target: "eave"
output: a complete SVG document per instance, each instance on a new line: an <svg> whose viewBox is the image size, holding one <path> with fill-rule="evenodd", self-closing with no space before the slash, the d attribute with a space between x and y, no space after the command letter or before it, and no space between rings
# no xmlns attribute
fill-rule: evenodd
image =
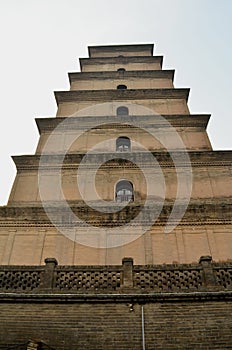
<svg viewBox="0 0 232 350"><path fill-rule="evenodd" d="M110 53L114 52L116 56L117 54L117 52L123 52L127 53L129 52L133 52L138 51L136 52L147 50L149 51L151 56L153 55L154 45L155 44L130 44L128 45L106 45L92 46L88 46L88 49L89 57L93 56L91 55L97 52L106 53Z"/></svg>
<svg viewBox="0 0 232 350"><path fill-rule="evenodd" d="M74 72L68 73L70 84L74 81L82 80L99 79L117 79L138 78L142 78L167 79L171 79L173 82L175 70L137 70L135 71L126 71L122 72L118 71L114 71L94 72Z"/></svg>
<svg viewBox="0 0 232 350"><path fill-rule="evenodd" d="M96 117L90 116L66 118L61 117L51 118L36 118L36 124L41 135L44 132L50 132L54 130L57 126L66 120L64 127L65 130L78 130L88 128L118 128L126 128L135 126L139 124L142 127L151 127L158 128L167 127L168 124L161 121L159 116L153 115L134 115L132 116L98 116ZM162 115L162 118L169 123L174 127L193 127L206 129L210 118L210 114L200 115L194 115ZM96 126L98 122L99 126Z"/></svg>
<svg viewBox="0 0 232 350"><path fill-rule="evenodd" d="M206 199L199 199L195 200L191 199L184 216L178 226L190 226L221 225L231 225L232 221L231 217L232 203L231 198L208 198ZM41 202L17 202L8 204L8 206L0 207L0 227L36 227L46 227L44 228L54 227L47 215ZM134 202L129 204L125 207L126 213L125 217L124 209L112 215L106 212L104 214L94 212L92 208L88 207L84 201L67 201L68 205L75 215L86 213L89 219L89 223L102 226L103 222L105 227L113 227L121 224L125 224L125 220L139 210L141 210L141 204ZM62 202L53 202L49 202L50 213L56 217L56 226L74 227L78 227L78 221L66 221L67 209ZM165 200L162 210L159 217L155 222L155 226L162 226L166 224L167 220L171 213L174 204L174 200L170 201ZM146 214L154 210L152 204L146 209ZM147 223L147 215L142 219L141 223Z"/></svg>
<svg viewBox="0 0 232 350"><path fill-rule="evenodd" d="M162 99L183 99L187 102L189 94L190 88L172 88L168 89L164 88L162 89L132 89L120 90L116 89L112 90L111 89L103 90L89 90L67 91L58 91L54 92L57 104L66 102L87 101L96 101L107 102L119 100L131 100Z"/></svg>
<svg viewBox="0 0 232 350"><path fill-rule="evenodd" d="M84 65L101 64L119 64L138 63L144 63L148 64L158 62L160 65L162 69L163 60L163 56L127 56L121 57L117 56L119 57L114 57L84 58L79 58L79 59L81 70Z"/></svg>
<svg viewBox="0 0 232 350"><path fill-rule="evenodd" d="M12 158L18 170L37 170L39 166L42 168L56 171L62 164L62 169L77 169L85 154L86 153L69 153L64 156L62 153L48 154L43 155L42 162L40 154L31 155L13 156ZM183 157L183 151L179 150L175 150L175 166L170 154L164 151L157 152L153 151L149 152L124 152L123 157L124 167L136 168L136 162L149 166L151 159L150 155L153 155L161 166L166 167L189 167L189 163L185 163L187 157ZM232 151L188 151L188 155L190 159L192 167L199 167L203 166L214 167L219 167L232 166ZM122 161L123 160L117 159L119 152L108 152L106 153L102 153L90 154L88 158L88 163L89 167L98 164L105 164L101 167L112 168L118 168ZM107 164L108 159L113 159ZM152 162L150 166L154 166Z"/></svg>

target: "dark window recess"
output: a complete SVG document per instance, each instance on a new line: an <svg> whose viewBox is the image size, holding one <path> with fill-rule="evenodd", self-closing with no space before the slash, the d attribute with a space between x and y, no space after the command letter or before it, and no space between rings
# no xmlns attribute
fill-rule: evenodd
<svg viewBox="0 0 232 350"><path fill-rule="evenodd" d="M129 115L129 109L128 108L124 106L119 106L121 107L118 107L116 112L118 116L123 115Z"/></svg>
<svg viewBox="0 0 232 350"><path fill-rule="evenodd" d="M116 141L116 151L123 152L127 152L131 150L131 143L129 138L122 136L124 137L119 137Z"/></svg>
<svg viewBox="0 0 232 350"><path fill-rule="evenodd" d="M121 84L117 86L117 89L124 90L128 88L126 87L128 86L124 85Z"/></svg>
<svg viewBox="0 0 232 350"><path fill-rule="evenodd" d="M115 196L116 202L121 203L123 202L134 201L134 194L133 185L130 181L124 180L120 181L119 181L116 186L116 192Z"/></svg>
<svg viewBox="0 0 232 350"><path fill-rule="evenodd" d="M120 68L116 70L119 72L125 72L125 68Z"/></svg>

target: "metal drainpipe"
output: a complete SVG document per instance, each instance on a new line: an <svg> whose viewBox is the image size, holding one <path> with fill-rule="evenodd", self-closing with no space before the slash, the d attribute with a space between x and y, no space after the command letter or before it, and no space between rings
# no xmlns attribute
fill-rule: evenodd
<svg viewBox="0 0 232 350"><path fill-rule="evenodd" d="M142 329L142 349L145 350L146 350L145 345L145 335L144 320L144 307L142 304L141 309L141 313Z"/></svg>

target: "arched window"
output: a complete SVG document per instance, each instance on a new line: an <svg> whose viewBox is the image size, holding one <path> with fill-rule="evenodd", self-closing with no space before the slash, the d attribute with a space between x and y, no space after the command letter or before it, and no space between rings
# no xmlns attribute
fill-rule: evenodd
<svg viewBox="0 0 232 350"><path fill-rule="evenodd" d="M115 196L116 202L120 203L123 202L134 201L134 194L133 185L130 181L124 180L122 180L118 182L116 186L116 192Z"/></svg>
<svg viewBox="0 0 232 350"><path fill-rule="evenodd" d="M125 152L130 151L131 147L131 143L129 138L127 137L121 136L123 137L119 137L116 141L116 151L123 152Z"/></svg>
<svg viewBox="0 0 232 350"><path fill-rule="evenodd" d="M117 71L120 72L125 72L125 68L118 68Z"/></svg>
<svg viewBox="0 0 232 350"><path fill-rule="evenodd" d="M124 106L121 106L117 108L116 112L118 116L124 115L128 115L129 113L129 109L128 108Z"/></svg>
<svg viewBox="0 0 232 350"><path fill-rule="evenodd" d="M122 90L127 89L127 87L128 86L124 85L121 84L117 86L117 89L121 89Z"/></svg>

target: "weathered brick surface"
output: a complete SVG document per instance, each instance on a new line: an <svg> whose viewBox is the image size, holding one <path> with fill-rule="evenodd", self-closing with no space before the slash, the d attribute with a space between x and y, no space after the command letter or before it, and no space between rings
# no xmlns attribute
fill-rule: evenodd
<svg viewBox="0 0 232 350"><path fill-rule="evenodd" d="M232 323L232 304L225 302L194 302L196 303L160 304L150 304L145 306L146 333L147 345L146 349L224 349L232 347L232 335L231 331Z"/></svg>
<svg viewBox="0 0 232 350"><path fill-rule="evenodd" d="M3 303L0 307L1 316L0 345L7 344L12 345L26 342L30 339L36 339L43 342L56 349L84 349L88 350L103 349L129 349L138 350L142 349L141 314L141 305L135 303L133 307L134 311L130 311L128 303L92 303L85 302L81 303L45 303L41 304L35 303ZM146 349L224 349L232 347L232 304L224 301L214 302L148 303L144 305L145 327L145 337Z"/></svg>
<svg viewBox="0 0 232 350"><path fill-rule="evenodd" d="M124 258L121 266L57 266L57 260L50 258L45 260L46 266L1 266L0 274L0 347L22 345L22 349L26 349L26 343L32 340L42 344L42 349L73 350L85 348L87 350L129 349L138 350L142 349L142 307L144 311L146 349L219 349L232 348L232 263L212 263L210 256L205 256L200 259L199 264L157 265L134 266L132 258Z"/></svg>

